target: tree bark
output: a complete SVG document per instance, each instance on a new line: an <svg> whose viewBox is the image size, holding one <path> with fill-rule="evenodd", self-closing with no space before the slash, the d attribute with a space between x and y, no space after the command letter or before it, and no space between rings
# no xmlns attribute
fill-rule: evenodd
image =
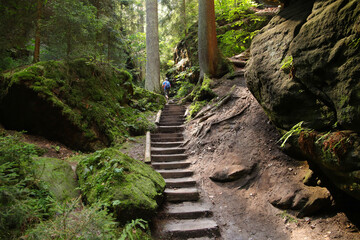
<svg viewBox="0 0 360 240"><path fill-rule="evenodd" d="M185 38L187 35L187 26L186 11L186 0L182 0L181 13L182 17L183 31Z"/></svg>
<svg viewBox="0 0 360 240"><path fill-rule="evenodd" d="M33 63L36 63L40 61L40 50L41 36L40 29L42 10L42 0L37 0L37 17L36 22L35 39L35 45L33 59Z"/></svg>
<svg viewBox="0 0 360 240"><path fill-rule="evenodd" d="M215 15L214 0L199 0L199 13L198 36L198 41L199 61L201 76L207 74L211 76L215 76L217 74L219 61L219 52L217 43L216 32Z"/></svg>
<svg viewBox="0 0 360 240"><path fill-rule="evenodd" d="M146 70L145 89L155 92L160 93L160 66L159 47L158 24L158 15L157 0L146 0L146 50L147 54L146 65Z"/></svg>

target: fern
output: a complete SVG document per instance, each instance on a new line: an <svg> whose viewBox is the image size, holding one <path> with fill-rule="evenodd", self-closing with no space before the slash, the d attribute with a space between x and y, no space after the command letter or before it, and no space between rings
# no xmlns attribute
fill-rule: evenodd
<svg viewBox="0 0 360 240"><path fill-rule="evenodd" d="M285 145L289 138L294 134L298 134L303 130L302 125L305 122L303 121L300 122L295 125L286 133L278 140L278 144L279 142L283 142L282 143L280 147L282 148L286 146Z"/></svg>

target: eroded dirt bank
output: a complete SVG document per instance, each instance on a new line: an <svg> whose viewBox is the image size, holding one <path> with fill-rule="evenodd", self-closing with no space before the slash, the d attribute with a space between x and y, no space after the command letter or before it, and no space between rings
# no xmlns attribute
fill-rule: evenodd
<svg viewBox="0 0 360 240"><path fill-rule="evenodd" d="M355 225L349 221L345 214L333 207L309 217L300 218L294 217L295 212L277 209L269 201L280 195L294 195L309 188L303 184L303 179L309 168L306 162L293 159L283 153L276 142L280 137L276 130L246 86L244 77L235 73L236 77L231 80L225 77L213 83L216 92L220 98L233 91L231 99L215 111L208 111L188 123L185 133L190 160L194 163L191 167L195 170L197 179L205 199L212 203L215 217L221 228L222 239L230 240L251 239L255 240L282 239L307 239L311 240L324 239L360 239L360 235ZM209 179L216 171L220 172L234 165L249 170L237 180L229 182L215 182Z"/></svg>

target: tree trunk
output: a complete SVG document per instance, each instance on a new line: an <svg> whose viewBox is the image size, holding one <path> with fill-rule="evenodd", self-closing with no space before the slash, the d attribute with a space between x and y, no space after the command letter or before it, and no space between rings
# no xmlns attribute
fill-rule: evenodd
<svg viewBox="0 0 360 240"><path fill-rule="evenodd" d="M146 50L147 54L146 65L146 70L145 89L155 92L160 93L160 66L159 47L158 24L158 15L157 0L146 0Z"/></svg>
<svg viewBox="0 0 360 240"><path fill-rule="evenodd" d="M204 74L209 74L210 76L214 76L217 74L219 61L219 52L217 44L216 32L215 15L214 0L199 0L199 13L198 36L198 43L199 61L201 76Z"/></svg>
<svg viewBox="0 0 360 240"><path fill-rule="evenodd" d="M185 37L187 36L187 27L186 12L186 0L182 0L181 12L183 28L183 32Z"/></svg>
<svg viewBox="0 0 360 240"><path fill-rule="evenodd" d="M40 33L40 29L42 10L42 0L37 0L37 17L36 22L35 39L35 45L33 59L33 63L36 63L40 61L40 37L41 39Z"/></svg>

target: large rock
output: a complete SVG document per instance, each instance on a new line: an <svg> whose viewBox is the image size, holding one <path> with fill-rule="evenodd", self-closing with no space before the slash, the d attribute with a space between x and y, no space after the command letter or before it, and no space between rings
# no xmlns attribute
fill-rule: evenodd
<svg viewBox="0 0 360 240"><path fill-rule="evenodd" d="M163 96L150 93L155 97L140 101L142 97L134 94L131 76L127 71L117 69L109 65L98 62L91 62L85 59L79 59L70 61L54 61L42 62L23 68L17 69L0 75L0 121L6 128L20 131L25 130L32 134L40 135L50 139L55 139L74 149L85 151L90 151L108 146L113 142L122 141L129 132L139 133L144 132L151 125L139 111L129 107L129 103L143 110L149 103L153 107L159 108L166 102Z"/></svg>
<svg viewBox="0 0 360 240"><path fill-rule="evenodd" d="M286 210L288 209L296 211L296 216L301 217L310 216L317 213L321 211L327 210L333 206L333 201L330 192L326 188L316 187L309 187L301 188L298 186L291 185L287 186L281 186L272 190L270 194L269 201L272 205L278 208Z"/></svg>
<svg viewBox="0 0 360 240"><path fill-rule="evenodd" d="M78 189L79 185L78 185L76 176L75 172L71 168L70 164L63 160L54 158L48 158L40 157L34 159L34 171L36 177L43 181L44 188L49 190L50 193L54 196L56 200L61 201L65 201L73 199L79 197L80 193Z"/></svg>
<svg viewBox="0 0 360 240"><path fill-rule="evenodd" d="M303 127L314 129L320 132L332 130L337 131L333 127L353 131L351 146L346 147L349 153L338 156L330 157L338 162L336 167L329 165L329 158L322 154L315 154L300 149L308 158L316 163L337 186L346 183L342 189L359 189L358 181L355 175L360 169L358 161L359 157L358 134L360 130L360 8L360 2L356 0L332 0L326 1L316 0L294 1L284 1L286 7L254 38L251 49L251 57L246 71L247 85L274 124L281 130L288 130L300 121L304 121ZM360 199L360 191L351 191L352 195ZM297 141L292 142L299 148ZM341 176L341 182L338 182L338 176ZM337 141L330 143L335 146ZM324 150L324 146L317 147Z"/></svg>
<svg viewBox="0 0 360 240"><path fill-rule="evenodd" d="M163 192L165 188L165 182L161 175L154 170L149 166L140 161L133 159L113 148L109 148L94 153L83 158L78 165L77 170L80 185L85 201L89 204L95 204L99 203L104 206L109 208L113 212L115 217L120 221L124 223L132 219L140 218L150 220L155 213L159 205L163 198Z"/></svg>

